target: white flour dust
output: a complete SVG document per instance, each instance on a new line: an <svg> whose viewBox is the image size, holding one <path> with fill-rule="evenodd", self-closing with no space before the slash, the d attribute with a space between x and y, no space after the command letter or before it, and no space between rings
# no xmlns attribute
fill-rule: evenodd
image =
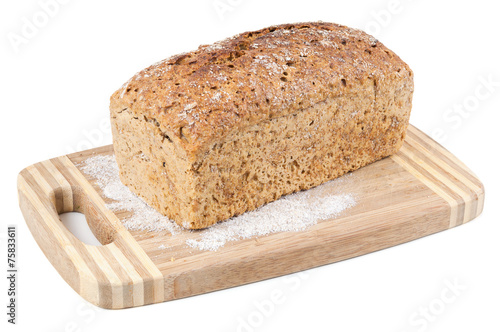
<svg viewBox="0 0 500 332"><path fill-rule="evenodd" d="M303 231L319 221L336 217L343 211L356 205L355 197L348 193L338 193L338 185L350 179L350 175L331 181L312 189L285 196L256 210L248 212L212 226L204 230L196 231L184 230L173 221L162 215L129 190L119 179L117 163L114 156L98 155L87 159L80 165L83 172L96 179L96 183L101 189L104 196L114 201L106 206L113 211L128 211L132 214L122 222L128 230L142 230L154 232L166 231L174 235L181 232L190 232L196 235L185 241L187 246L201 250L215 251L224 246L227 242L261 236L279 232L296 231Z"/></svg>

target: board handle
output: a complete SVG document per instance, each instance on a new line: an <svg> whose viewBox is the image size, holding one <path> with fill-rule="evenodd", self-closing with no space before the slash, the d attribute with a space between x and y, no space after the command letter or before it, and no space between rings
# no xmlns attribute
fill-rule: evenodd
<svg viewBox="0 0 500 332"><path fill-rule="evenodd" d="M32 205L37 204L37 211L41 218L35 218L30 220L38 219L39 223L43 224L53 232L54 236L60 239L69 238L72 245L81 242L64 226L60 220L59 215L68 212L76 212L84 214L90 229L101 244L106 245L111 243L115 240L119 227L110 222L91 196L87 195L82 187L71 178L66 177L56 166L52 161L32 165L21 171L18 177L18 189L19 193L30 194L30 202Z"/></svg>
<svg viewBox="0 0 500 332"><path fill-rule="evenodd" d="M32 165L21 171L18 177L18 194L20 207L30 231L47 258L70 286L89 302L104 308L122 308L164 301L163 276L147 255L123 226L113 212L106 208L105 203L92 186L70 160L64 156ZM90 228L102 246L94 246L83 243L70 232L61 221L59 215L67 212L79 212L84 214Z"/></svg>

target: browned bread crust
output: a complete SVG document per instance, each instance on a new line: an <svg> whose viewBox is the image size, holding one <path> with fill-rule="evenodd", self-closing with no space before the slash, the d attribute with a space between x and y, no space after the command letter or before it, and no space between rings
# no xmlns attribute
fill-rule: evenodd
<svg viewBox="0 0 500 332"><path fill-rule="evenodd" d="M185 227L202 228L221 220L257 207L288 193L314 186L395 152L402 145L410 113L413 85L412 71L400 58L378 41L362 31L331 23L309 22L274 26L256 31L243 33L214 44L201 46L195 51L170 57L139 72L111 96L111 111L115 150L123 182L150 204ZM298 176L295 167L279 165L281 159L290 158L306 172ZM282 132L293 128L290 135L307 134L310 138L291 140ZM255 167L266 170L267 174L247 179ZM280 173L272 184L262 180L274 172ZM252 131L261 133L262 148L254 144L258 135L251 136ZM318 160L331 165L318 167ZM282 150L281 156L272 156ZM235 145L229 149L228 141Z"/></svg>

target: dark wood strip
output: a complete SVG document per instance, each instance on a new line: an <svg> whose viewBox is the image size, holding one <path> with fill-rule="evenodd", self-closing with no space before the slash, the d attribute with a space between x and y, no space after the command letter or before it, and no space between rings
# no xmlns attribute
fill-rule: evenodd
<svg viewBox="0 0 500 332"><path fill-rule="evenodd" d="M123 295L123 307L133 307L133 281L126 270L122 268L120 264L111 252L106 246L102 246L104 247L99 248L102 255L106 260L120 280L122 285L123 291L122 289Z"/></svg>
<svg viewBox="0 0 500 332"><path fill-rule="evenodd" d="M152 275L143 264L126 242L126 241L119 237L113 242L117 247L129 260L143 280L144 286L144 304L148 304L155 303L154 296L154 279Z"/></svg>

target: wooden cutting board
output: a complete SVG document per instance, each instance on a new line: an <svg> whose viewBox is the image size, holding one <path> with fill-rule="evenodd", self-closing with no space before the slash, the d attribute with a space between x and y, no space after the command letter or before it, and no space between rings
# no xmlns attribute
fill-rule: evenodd
<svg viewBox="0 0 500 332"><path fill-rule="evenodd" d="M113 154L112 145L43 161L26 168L18 176L18 187L20 206L30 230L41 249L66 282L85 299L98 306L117 309L167 301L271 278L362 255L409 241L463 224L475 218L482 212L484 200L484 187L475 175L449 152L416 128L410 126L404 147L396 154L351 173L356 181L341 181L341 191L354 194L358 203L334 219L321 221L305 231L276 233L267 236L230 242L215 252L198 250L185 246L185 240L195 236L195 232L185 231L174 236L161 232L127 231L121 221L127 213L114 213L106 208L107 199L101 196L100 188L76 166L83 160L98 154ZM90 227L103 246L93 246L82 243L60 222L59 213L75 211L84 213ZM168 244L168 250L160 249L160 244Z"/></svg>

